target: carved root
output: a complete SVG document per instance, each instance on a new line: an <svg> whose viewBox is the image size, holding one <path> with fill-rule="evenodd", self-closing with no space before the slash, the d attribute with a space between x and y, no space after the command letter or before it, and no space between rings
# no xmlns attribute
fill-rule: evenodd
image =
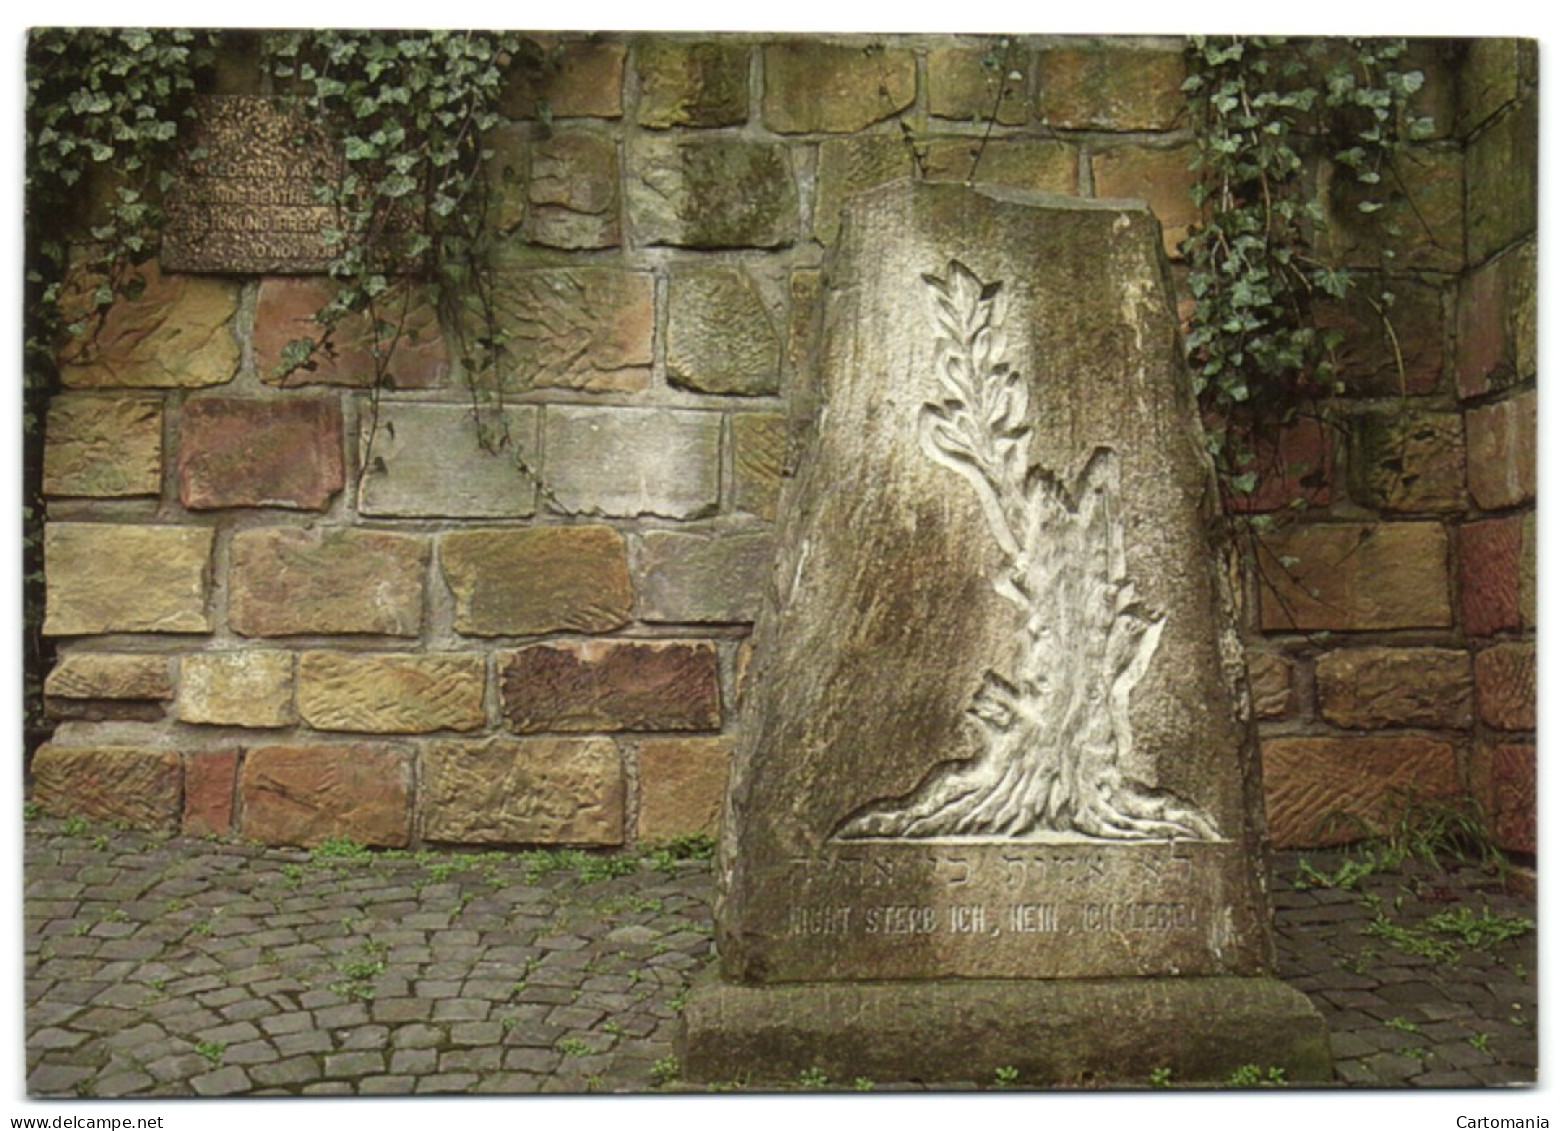
<svg viewBox="0 0 1560 1131"><path fill-rule="evenodd" d="M998 773L991 762L945 764L935 769L911 795L870 806L846 818L835 832L837 838L1020 837L1038 832L1071 832L1111 840L1172 839L1219 839L1217 827L1202 812L1169 793L1110 776L1083 790L1066 791L1057 770L1014 759L1002 764Z"/></svg>

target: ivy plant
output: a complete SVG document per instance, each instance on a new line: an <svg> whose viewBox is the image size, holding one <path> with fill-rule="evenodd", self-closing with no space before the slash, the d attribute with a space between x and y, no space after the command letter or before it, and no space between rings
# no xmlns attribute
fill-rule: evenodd
<svg viewBox="0 0 1560 1131"><path fill-rule="evenodd" d="M317 186L317 198L335 211L325 235L336 293L314 316L320 333L288 343L277 376L312 367L335 350L334 336L345 320L365 319L370 337L372 405L377 422L377 391L394 385L395 356L413 309L424 304L436 314L471 389L484 448L504 447L501 414L481 412L498 398L498 371L503 348L490 277L494 238L485 222L490 193L488 133L500 120L497 107L509 69L542 58L537 45L515 33L464 31L310 31L273 32L265 43L270 73L300 98L307 117L324 128L341 148L340 178Z"/></svg>
<svg viewBox="0 0 1560 1131"><path fill-rule="evenodd" d="M1315 415L1321 399L1345 391L1336 364L1342 333L1318 327L1319 305L1361 292L1366 277L1319 251L1328 218L1318 197L1317 165L1326 161L1359 186L1356 207L1363 216L1381 212L1391 195L1402 192L1394 161L1408 143L1428 135L1433 123L1413 113L1409 99L1424 83L1422 72L1405 68L1405 41L1319 39L1296 42L1277 37L1194 37L1187 48L1188 76L1184 85L1195 135L1193 200L1202 213L1184 245L1193 309L1186 343L1194 379L1209 425L1209 441L1227 498L1236 508L1257 489L1260 474L1297 474L1304 470L1258 462L1259 447L1276 461L1277 435L1304 415ZM1374 295L1366 294L1391 338L1391 251L1382 250ZM1272 525L1268 516L1255 516L1254 526Z"/></svg>
<svg viewBox="0 0 1560 1131"><path fill-rule="evenodd" d="M23 537L27 724L42 726L40 674L49 661L49 647L40 630L43 612L41 467L42 421L51 395L59 388L58 362L63 350L85 357L111 305L120 297L136 298L147 282L140 267L156 253L163 215L161 201L171 182L170 160L193 113L191 100L203 73L214 65L217 45L214 35L179 29L46 28L30 32L26 62L26 159L24 201L24 341L23 374L24 482Z"/></svg>

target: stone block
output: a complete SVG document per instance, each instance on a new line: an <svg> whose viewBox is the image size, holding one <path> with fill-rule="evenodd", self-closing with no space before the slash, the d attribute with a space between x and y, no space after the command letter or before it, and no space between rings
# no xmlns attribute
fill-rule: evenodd
<svg viewBox="0 0 1560 1131"><path fill-rule="evenodd" d="M78 816L97 821L121 823L135 829L158 832L177 832L182 808L182 765L177 752L153 747L105 745L75 747L46 742L32 757L32 800L44 812L57 817Z"/></svg>
<svg viewBox="0 0 1560 1131"><path fill-rule="evenodd" d="M1536 511L1529 511L1522 517L1521 544L1519 559L1518 606L1520 627L1527 629L1536 627L1536 607L1537 587L1536 564L1538 538L1537 534Z"/></svg>
<svg viewBox="0 0 1560 1131"><path fill-rule="evenodd" d="M322 511L344 484L341 407L337 398L214 398L189 399L182 408L177 466L182 504L192 510L269 506Z"/></svg>
<svg viewBox="0 0 1560 1131"><path fill-rule="evenodd" d="M679 410L548 405L543 412L543 428L546 463L543 476L549 490L549 506L571 515L695 519L714 513L719 503L721 417L716 413Z"/></svg>
<svg viewBox="0 0 1560 1131"><path fill-rule="evenodd" d="M206 632L212 627L207 606L213 533L209 528L64 522L45 526L44 549L47 592L43 631L49 635L81 635L112 632Z"/></svg>
<svg viewBox="0 0 1560 1131"><path fill-rule="evenodd" d="M993 139L983 142L979 136L955 139L936 139L927 144L925 152L926 173L929 179L960 181L973 179L973 183L1003 186L1064 195L1078 196L1078 151L1073 147L1061 141L1018 138Z"/></svg>
<svg viewBox="0 0 1560 1131"><path fill-rule="evenodd" d="M528 192L530 208L530 239L537 244L564 249L592 249L616 246L622 241L619 216L617 147L612 138L590 131L561 131L533 144Z"/></svg>
<svg viewBox="0 0 1560 1131"><path fill-rule="evenodd" d="M737 510L771 521L775 518L782 476L784 472L788 438L787 418L781 413L735 413L731 418L734 471L734 505Z"/></svg>
<svg viewBox="0 0 1560 1131"><path fill-rule="evenodd" d="M531 270L500 270L494 281L496 315L501 331L509 336L508 349L513 368L503 375L504 387L518 392L538 388L571 389L592 392L634 392L648 387L653 350L654 318L654 282L652 274L604 267L572 267Z"/></svg>
<svg viewBox="0 0 1560 1131"><path fill-rule="evenodd" d="M293 704L294 682L294 655L278 649L192 653L182 659L177 716L184 723L265 728L291 726L296 720Z"/></svg>
<svg viewBox="0 0 1560 1131"><path fill-rule="evenodd" d="M1140 199L1145 201L1160 221L1166 254L1179 259L1179 247L1198 218L1198 210L1191 200L1190 191L1197 178L1189 165L1193 152L1189 146L1166 149L1129 145L1109 149L1093 154L1090 158L1096 197L1105 198Z"/></svg>
<svg viewBox="0 0 1560 1131"><path fill-rule="evenodd" d="M1536 81L1536 42L1508 37L1481 37L1467 40L1458 79L1458 110L1455 129L1460 136L1468 136L1503 107L1516 100L1526 84Z"/></svg>
<svg viewBox="0 0 1560 1131"><path fill-rule="evenodd" d="M172 699L174 692L169 657L159 654L77 652L63 653L44 682L44 693L47 700L84 701L116 700L161 702Z"/></svg>
<svg viewBox="0 0 1560 1131"><path fill-rule="evenodd" d="M1401 71L1419 70L1423 78L1423 86L1409 98L1407 105L1410 113L1432 122L1425 140L1437 140L1459 136L1459 77L1464 47L1477 41L1440 38L1422 38L1407 40L1407 50L1397 68Z"/></svg>
<svg viewBox="0 0 1560 1131"><path fill-rule="evenodd" d="M1529 97L1499 116L1467 144L1467 249L1470 262L1477 264L1516 241L1536 232L1538 212L1538 99Z"/></svg>
<svg viewBox="0 0 1560 1131"><path fill-rule="evenodd" d="M298 660L298 711L303 720L316 730L382 733L426 733L441 730L476 730L485 724L486 665L483 655L471 653L413 654L383 654L307 651Z"/></svg>
<svg viewBox="0 0 1560 1131"><path fill-rule="evenodd" d="M647 531L641 535L638 563L641 574L638 610L640 619L652 623L751 623L755 617L769 576L774 544L768 533L707 535L669 531Z"/></svg>
<svg viewBox="0 0 1560 1131"><path fill-rule="evenodd" d="M1496 403L1469 409L1466 414L1467 442L1467 486L1475 502L1481 509L1492 510L1517 505L1535 499L1537 487L1537 393L1529 390Z"/></svg>
<svg viewBox="0 0 1560 1131"><path fill-rule="evenodd" d="M1227 493L1225 503L1230 510L1239 513L1257 513L1287 510L1295 506L1297 499L1312 507L1324 506L1332 501L1334 489L1334 436L1332 426L1321 419L1301 417L1291 422L1253 433L1231 429L1254 458L1250 468L1258 477L1251 494Z"/></svg>
<svg viewBox="0 0 1560 1131"><path fill-rule="evenodd" d="M1454 512L1467 507L1463 483L1466 462L1461 415L1455 412L1414 411L1400 406L1390 411L1357 414L1349 418L1351 494L1357 503L1391 512Z"/></svg>
<svg viewBox="0 0 1560 1131"><path fill-rule="evenodd" d="M1526 555L1532 553L1523 516L1513 516L1463 523L1458 530L1457 547L1460 572L1463 631L1472 636L1488 636L1500 631L1524 627L1522 600Z"/></svg>
<svg viewBox="0 0 1560 1131"><path fill-rule="evenodd" d="M554 37L533 37L545 51L545 61L539 66L530 59L518 61L512 66L499 106L502 113L511 119L533 119L541 116L540 108L544 105L550 118L592 117L613 119L622 116L622 91L627 47L621 43L592 40L559 41Z"/></svg>
<svg viewBox="0 0 1560 1131"><path fill-rule="evenodd" d="M237 749L186 753L183 758L184 792L180 832L186 837L227 836L232 832L239 757Z"/></svg>
<svg viewBox="0 0 1560 1131"><path fill-rule="evenodd" d="M1270 838L1275 848L1314 847L1345 843L1382 831L1384 822L1410 790L1419 799L1454 796L1458 789L1455 747L1447 742L1416 736L1269 737L1262 741L1262 759Z"/></svg>
<svg viewBox="0 0 1560 1131"><path fill-rule="evenodd" d="M696 392L744 395L776 395L779 391L780 341L769 310L752 277L738 268L714 267L675 269L670 280L667 337L667 378L670 385Z"/></svg>
<svg viewBox="0 0 1560 1131"><path fill-rule="evenodd" d="M1456 375L1458 396L1464 399L1506 389L1537 374L1537 241L1529 240L1469 273L1461 280L1457 309Z"/></svg>
<svg viewBox="0 0 1560 1131"><path fill-rule="evenodd" d="M1394 522L1380 524L1340 523L1294 526L1262 539L1263 581L1260 591L1260 620L1262 631L1321 630L1361 631L1416 627L1446 627L1452 624L1445 529L1435 522Z"/></svg>
<svg viewBox="0 0 1560 1131"><path fill-rule="evenodd" d="M316 745L256 747L247 752L239 776L240 836L267 844L313 846L327 839L347 837L368 846L401 847L410 842L410 807L412 791L412 757L405 747L364 744L320 744Z"/></svg>
<svg viewBox="0 0 1560 1131"><path fill-rule="evenodd" d="M996 48L932 47L926 54L928 109L931 116L951 120L981 122L995 121L1003 125L1023 125L1028 121L1029 105L1026 93L1030 68L1027 53Z"/></svg>
<svg viewBox="0 0 1560 1131"><path fill-rule="evenodd" d="M1472 789L1497 843L1507 851L1535 853L1537 846L1536 748L1533 744L1497 743L1481 745L1475 749L1470 770Z"/></svg>
<svg viewBox="0 0 1560 1131"><path fill-rule="evenodd" d="M210 276L161 274L154 261L138 267L146 286L136 298L118 297L98 327L70 340L60 351L60 381L67 388L192 388L225 384L237 374L241 352L232 327L238 306L239 287L236 281ZM85 299L99 284L99 279L77 275L68 286L62 304L67 322L86 315Z"/></svg>
<svg viewBox="0 0 1560 1131"><path fill-rule="evenodd" d="M259 285L252 336L255 366L263 382L280 386L323 385L368 388L374 384L374 320L395 324L404 305L398 300L381 303L372 320L366 315L344 315L328 336L329 348L316 349L309 368L291 370L283 363L284 352L290 343L305 339L318 343L326 340L325 328L315 321L315 316L338 292L331 280L317 277L266 277ZM440 386L450 371L450 360L434 308L422 301L412 303L400 325L385 384L396 389L420 389Z"/></svg>
<svg viewBox="0 0 1560 1131"><path fill-rule="evenodd" d="M530 406L506 406L478 415L471 405L441 405L380 402L376 423L370 412L363 415L359 445L363 465L359 482L358 511L363 515L395 517L524 518L535 512L538 410Z"/></svg>
<svg viewBox="0 0 1560 1131"><path fill-rule="evenodd" d="M1324 162L1320 175L1319 194L1328 217L1322 251L1350 266L1367 269L1382 267L1383 252L1392 252L1390 266L1395 270L1460 271L1464 265L1463 154L1455 145L1420 145L1400 156L1397 162L1403 181L1401 192L1384 193L1381 186L1360 186L1349 169ZM1386 206L1370 212L1360 211L1362 202L1378 202L1385 196Z"/></svg>
<svg viewBox="0 0 1560 1131"><path fill-rule="evenodd" d="M693 835L714 835L717 831L734 741L728 736L655 739L643 741L639 748L639 775L640 789L637 834L640 843L652 843Z"/></svg>
<svg viewBox="0 0 1560 1131"><path fill-rule="evenodd" d="M785 357L788 373L805 376L811 364L812 353L817 344L821 323L821 310L818 301L821 283L821 272L811 268L792 270L789 279L789 306Z"/></svg>
<svg viewBox="0 0 1560 1131"><path fill-rule="evenodd" d="M605 526L538 526L520 529L463 531L444 535L440 542L440 567L455 601L454 630L468 636L533 635L552 632L609 632L628 623L633 602L623 535Z"/></svg>
<svg viewBox="0 0 1560 1131"><path fill-rule="evenodd" d="M1294 710L1294 666L1286 657L1269 652L1247 652L1247 664L1253 713L1256 718L1264 720L1287 718Z"/></svg>
<svg viewBox="0 0 1560 1131"><path fill-rule="evenodd" d="M1330 651L1317 658L1315 669L1318 705L1321 716L1337 726L1352 729L1374 729L1388 727L1416 727L1466 729L1472 725L1473 684L1467 652L1453 649L1365 647Z"/></svg>
<svg viewBox="0 0 1560 1131"><path fill-rule="evenodd" d="M520 232L527 214L529 156L536 128L531 124L498 124L485 133L485 146L490 151L485 166L488 194L485 222L489 230L499 235L508 236Z"/></svg>
<svg viewBox="0 0 1560 1131"><path fill-rule="evenodd" d="M1476 652L1474 658L1474 680L1477 691L1479 719L1488 726L1505 731L1530 731L1536 728L1536 648L1531 642L1509 642L1494 645Z"/></svg>
<svg viewBox="0 0 1560 1131"><path fill-rule="evenodd" d="M1036 103L1036 116L1044 123L1058 129L1169 130L1185 123L1185 99L1180 89L1185 77L1185 63L1179 51L1117 47L1080 46L1051 48L1040 51L1038 63L1039 82Z"/></svg>
<svg viewBox="0 0 1560 1131"><path fill-rule="evenodd" d="M800 208L795 174L789 150L784 145L733 138L688 141L655 138L630 149L626 196L631 226L640 243L706 249L750 247L773 248L792 245L798 235Z"/></svg>
<svg viewBox="0 0 1560 1131"><path fill-rule="evenodd" d="M1376 397L1422 396L1436 392L1446 368L1446 322L1441 284L1397 276L1382 284L1369 277L1359 279L1344 300L1321 298L1316 305L1317 328L1336 331L1344 336L1336 351L1336 377L1344 386L1344 395ZM1390 305L1382 302L1383 290L1393 295Z"/></svg>
<svg viewBox="0 0 1560 1131"><path fill-rule="evenodd" d="M869 135L856 137L827 139L820 144L816 177L816 200L812 220L812 236L827 246L836 241L845 204L856 193L902 178L912 177L916 169L912 148L902 137L888 135Z"/></svg>
<svg viewBox="0 0 1560 1131"><path fill-rule="evenodd" d="M909 50L831 45L810 38L766 45L763 50L764 86L762 109L765 126L778 134L821 133L852 133L897 114L911 105L916 93L916 60Z"/></svg>
<svg viewBox="0 0 1560 1131"><path fill-rule="evenodd" d="M708 731L720 728L721 711L718 655L712 641L609 641L541 643L498 655L503 712L509 728L519 733L613 731Z"/></svg>
<svg viewBox="0 0 1560 1131"><path fill-rule="evenodd" d="M324 634L367 634L415 637L420 632L423 607L423 581L429 554L428 542L419 536L335 527L308 529L275 527L241 530L232 537L229 583L229 627L245 636L278 636Z"/></svg>
<svg viewBox="0 0 1560 1131"><path fill-rule="evenodd" d="M87 394L66 394L52 399L48 410L44 446L42 484L46 496L115 497L161 494L163 406L161 397L129 395L107 397Z"/></svg>
<svg viewBox="0 0 1560 1131"><path fill-rule="evenodd" d="M683 41L659 37L641 39L633 48L639 81L637 123L648 128L665 129L680 126L701 128L740 125L748 119L748 81L750 49L744 44L709 41Z"/></svg>
<svg viewBox="0 0 1560 1131"><path fill-rule="evenodd" d="M614 741L605 737L497 739L482 742L437 742L424 751L420 767L421 834L428 841L473 844L617 845L623 843L626 790L621 758Z"/></svg>

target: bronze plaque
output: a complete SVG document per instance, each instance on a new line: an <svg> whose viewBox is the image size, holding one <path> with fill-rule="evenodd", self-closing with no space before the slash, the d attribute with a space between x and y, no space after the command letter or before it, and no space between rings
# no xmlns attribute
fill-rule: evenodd
<svg viewBox="0 0 1560 1131"><path fill-rule="evenodd" d="M168 199L161 255L162 268L169 271L239 274L322 274L332 258L323 234L335 221L335 208L317 201L317 186L340 178L343 163L333 144L287 99L249 95L216 95L199 98L192 140Z"/></svg>

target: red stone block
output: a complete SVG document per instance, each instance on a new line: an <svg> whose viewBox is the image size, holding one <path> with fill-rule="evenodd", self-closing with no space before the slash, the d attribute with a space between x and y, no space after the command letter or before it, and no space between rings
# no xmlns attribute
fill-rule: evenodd
<svg viewBox="0 0 1560 1131"><path fill-rule="evenodd" d="M255 363L263 382L291 387L308 384L372 387L375 379L372 326L366 315L343 317L329 337L329 349L317 349L310 360L314 367L282 371L284 352L290 343L305 339L325 341L325 331L313 317L334 296L329 281L308 277L280 277L263 279L258 294L253 335ZM402 316L403 303L395 299L374 312L380 321L394 324L400 319L400 334L393 339L386 384L395 389L419 389L439 386L449 369L449 358L435 312L425 304L415 304ZM384 345L391 345L391 336L384 337Z"/></svg>
<svg viewBox="0 0 1560 1131"><path fill-rule="evenodd" d="M500 679L505 714L511 728L519 733L606 731L702 731L719 729L721 712L717 653L712 642L644 641L588 641L535 645L514 651L501 660Z"/></svg>
<svg viewBox="0 0 1560 1131"><path fill-rule="evenodd" d="M1458 397L1466 399L1507 388L1535 375L1537 363L1536 334L1537 310L1536 305L1537 269L1535 244L1530 241L1471 272L1461 283L1457 309L1456 370Z"/></svg>
<svg viewBox="0 0 1560 1131"><path fill-rule="evenodd" d="M248 751L240 775L240 831L243 838L279 845L314 845L328 839L348 837L365 845L397 847L409 843L411 822L411 758L406 748L363 744L261 747Z"/></svg>
<svg viewBox="0 0 1560 1131"><path fill-rule="evenodd" d="M1328 425L1318 420L1301 419L1277 430L1276 434L1265 433L1244 439L1256 458L1247 470L1257 473L1255 492L1248 495L1232 495L1228 501L1229 509L1241 513L1271 512L1289 507L1294 499L1302 499L1312 506L1327 506L1332 500L1333 452L1332 436ZM1231 437L1234 442L1241 443L1241 438Z"/></svg>
<svg viewBox="0 0 1560 1131"><path fill-rule="evenodd" d="M1468 635L1487 636L1501 630L1520 628L1523 523L1521 515L1465 523L1459 528L1457 541L1460 576L1463 626Z"/></svg>
<svg viewBox="0 0 1560 1131"><path fill-rule="evenodd" d="M234 794L238 764L238 750L186 754L184 758L184 787L182 831L187 836L228 835L232 829Z"/></svg>
<svg viewBox="0 0 1560 1131"><path fill-rule="evenodd" d="M310 510L324 509L344 484L341 408L336 398L282 399L220 398L192 399L183 407L178 462L181 501L187 508L198 510L246 506L271 506Z"/></svg>
<svg viewBox="0 0 1560 1131"><path fill-rule="evenodd" d="M1475 753L1471 773L1475 795L1483 809L1496 842L1507 851L1536 853L1536 747L1528 744L1498 744L1479 748Z"/></svg>
<svg viewBox="0 0 1560 1131"><path fill-rule="evenodd" d="M1449 743L1418 736L1375 735L1365 736L1265 737L1261 744L1265 796L1271 841L1278 848L1311 847L1345 843L1382 830L1394 804L1411 794L1418 798L1455 796L1458 788L1455 748Z"/></svg>

